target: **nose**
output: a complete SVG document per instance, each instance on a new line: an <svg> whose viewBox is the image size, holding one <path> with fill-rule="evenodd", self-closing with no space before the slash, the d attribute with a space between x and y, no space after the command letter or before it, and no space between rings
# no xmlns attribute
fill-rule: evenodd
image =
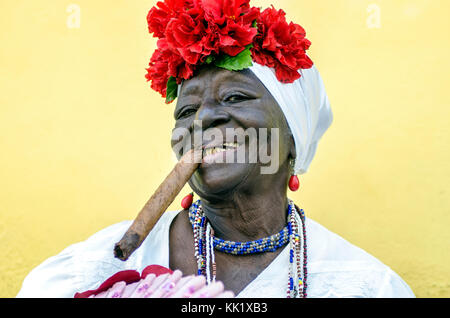
<svg viewBox="0 0 450 318"><path fill-rule="evenodd" d="M203 130L207 130L207 129L216 127L222 124L229 122L230 116L228 112L227 113L220 104L210 101L202 104L202 106L197 110L196 119L197 121L201 121L201 123Z"/></svg>

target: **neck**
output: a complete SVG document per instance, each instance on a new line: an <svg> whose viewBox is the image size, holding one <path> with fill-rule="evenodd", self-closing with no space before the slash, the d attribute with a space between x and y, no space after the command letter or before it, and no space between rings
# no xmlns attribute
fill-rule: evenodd
<svg viewBox="0 0 450 318"><path fill-rule="evenodd" d="M226 200L213 202L201 199L204 212L215 232L215 236L225 240L245 242L267 237L277 233L286 226L286 222L288 202L286 195L286 185L284 181L279 187L275 186L271 187L266 191L256 193L250 193L243 191L237 191L230 197Z"/></svg>

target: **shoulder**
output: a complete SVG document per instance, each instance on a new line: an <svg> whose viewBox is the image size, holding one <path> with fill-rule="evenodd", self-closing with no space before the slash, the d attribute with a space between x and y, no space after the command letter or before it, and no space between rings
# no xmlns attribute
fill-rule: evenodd
<svg viewBox="0 0 450 318"><path fill-rule="evenodd" d="M149 235L138 250L125 262L115 259L113 252L114 244L119 241L132 223L132 221L125 221L109 226L94 234L84 241L71 245L58 254L49 258L31 271L24 280L17 297L73 297L75 293L95 288L100 283L118 271L130 269L141 271L149 264L166 265L161 263L161 249L158 245L163 244L167 233L167 242L170 223L178 212L165 212ZM144 252L146 251L155 251L154 254Z"/></svg>
<svg viewBox="0 0 450 318"><path fill-rule="evenodd" d="M317 297L360 297L373 298L377 297L388 298L398 297L402 298L407 297L414 297L414 294L402 278L386 265L379 260L362 249L352 244L337 234L332 232L316 222L308 218L306 222L308 257L308 269L310 296Z"/></svg>

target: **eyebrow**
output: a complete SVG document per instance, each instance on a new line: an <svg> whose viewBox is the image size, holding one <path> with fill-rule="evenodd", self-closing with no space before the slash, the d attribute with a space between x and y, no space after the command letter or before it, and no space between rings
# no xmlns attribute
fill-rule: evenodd
<svg viewBox="0 0 450 318"><path fill-rule="evenodd" d="M198 94L201 87L198 83L194 83L190 82L192 83L187 84L182 87L183 94L181 95L191 95Z"/></svg>
<svg viewBox="0 0 450 318"><path fill-rule="evenodd" d="M232 81L230 81L234 83L239 82L243 82L249 84L255 84L255 81L249 77L241 73L237 73L237 77ZM224 73L220 75L221 83L222 84L229 78L227 77L236 76L236 73Z"/></svg>
<svg viewBox="0 0 450 318"><path fill-rule="evenodd" d="M232 83L241 82L246 83L251 85L255 85L255 80L241 73L234 73L225 72L218 75L220 82L221 86L224 82L225 84L229 77L235 77L232 82ZM190 83L184 85L183 88L183 95L187 96L188 95L193 95L198 94L201 89L202 86L197 82L188 82Z"/></svg>

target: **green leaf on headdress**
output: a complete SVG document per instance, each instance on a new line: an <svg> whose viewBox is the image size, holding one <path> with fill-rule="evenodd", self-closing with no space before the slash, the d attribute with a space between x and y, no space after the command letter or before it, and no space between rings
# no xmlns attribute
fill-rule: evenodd
<svg viewBox="0 0 450 318"><path fill-rule="evenodd" d="M211 64L214 60L215 59L214 56L210 55L206 58L205 63L207 64Z"/></svg>
<svg viewBox="0 0 450 318"><path fill-rule="evenodd" d="M249 68L253 65L252 60L251 51L252 45L248 45L242 52L235 56L231 56L224 54L215 61L215 66L223 68L232 71L238 71Z"/></svg>
<svg viewBox="0 0 450 318"><path fill-rule="evenodd" d="M167 83L166 98L166 104L168 104L175 100L177 97L178 89L178 85L176 81L175 77L170 77Z"/></svg>

